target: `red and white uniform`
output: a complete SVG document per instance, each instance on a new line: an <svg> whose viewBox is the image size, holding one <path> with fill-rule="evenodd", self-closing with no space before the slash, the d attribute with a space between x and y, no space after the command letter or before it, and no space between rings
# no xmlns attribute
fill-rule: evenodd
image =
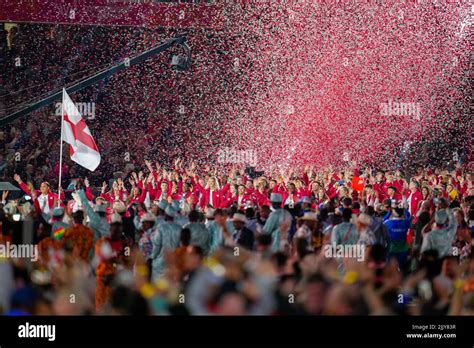
<svg viewBox="0 0 474 348"><path fill-rule="evenodd" d="M254 199L255 203L257 206L270 205L270 203L268 197L268 190L264 190L263 192L259 192L261 191L257 189L254 193Z"/></svg>
<svg viewBox="0 0 474 348"><path fill-rule="evenodd" d="M423 200L423 197L420 191L418 189L414 192L411 192L411 190L407 190L405 196L407 200L409 207L409 211L411 215L412 216L416 216L416 214L418 210L419 202Z"/></svg>
<svg viewBox="0 0 474 348"><path fill-rule="evenodd" d="M301 198L297 192L293 192L291 195L289 192L285 191L282 195L282 207L285 207L283 206L291 204L294 205L298 203L298 202Z"/></svg>
<svg viewBox="0 0 474 348"><path fill-rule="evenodd" d="M128 193L126 190L119 190L118 193L112 192L101 193L101 195L100 196L110 203L112 203L117 199L122 200L120 201L125 201L127 197Z"/></svg>
<svg viewBox="0 0 474 348"><path fill-rule="evenodd" d="M204 206L210 205L215 208L220 207L221 203L221 194L220 190L212 190L209 188L204 189L199 183L195 183L195 189L201 193L201 197L199 202L201 207L206 207Z"/></svg>
<svg viewBox="0 0 474 348"><path fill-rule="evenodd" d="M240 206L244 205L248 202L250 202L250 204L254 204L254 199L253 195L249 194L245 192L243 195L240 195L236 196L236 199L239 207Z"/></svg>
<svg viewBox="0 0 474 348"><path fill-rule="evenodd" d="M55 193L49 191L46 195L42 194L40 190L35 190L36 195L37 197L34 202L35 207L40 209L42 213L49 214L54 208L56 203L59 198L62 200L64 199L64 193L61 193L61 196L59 196ZM20 188L27 194L31 196L32 194L28 186L24 182L20 183Z"/></svg>

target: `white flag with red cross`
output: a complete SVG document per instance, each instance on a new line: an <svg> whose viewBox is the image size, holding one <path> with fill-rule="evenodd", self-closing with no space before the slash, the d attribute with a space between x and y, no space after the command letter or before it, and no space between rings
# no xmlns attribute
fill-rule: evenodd
<svg viewBox="0 0 474 348"><path fill-rule="evenodd" d="M66 143L70 144L70 155L72 160L91 171L94 171L100 163L101 157L97 146L88 127L77 108L70 98L65 89L63 89L62 111L63 115L62 124L62 138Z"/></svg>

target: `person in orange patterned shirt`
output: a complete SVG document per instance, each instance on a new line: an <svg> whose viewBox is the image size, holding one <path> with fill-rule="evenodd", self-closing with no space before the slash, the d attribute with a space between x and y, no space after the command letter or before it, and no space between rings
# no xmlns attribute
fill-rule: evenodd
<svg viewBox="0 0 474 348"><path fill-rule="evenodd" d="M70 250L74 256L79 258L87 262L90 260L91 252L93 244L93 233L91 229L83 225L84 215L83 211L79 210L73 214L73 225L66 229L64 236L61 240L62 247L66 250Z"/></svg>

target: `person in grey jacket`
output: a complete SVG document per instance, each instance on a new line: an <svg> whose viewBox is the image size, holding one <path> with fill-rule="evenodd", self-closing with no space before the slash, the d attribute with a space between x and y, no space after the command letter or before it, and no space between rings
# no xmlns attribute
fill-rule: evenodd
<svg viewBox="0 0 474 348"><path fill-rule="evenodd" d="M453 247L452 246L456 233L458 224L451 209L447 208L445 209L441 209L436 212L434 217L435 221L435 225L431 231L424 236L421 252L429 250L438 250L438 257L441 258L452 254Z"/></svg>
<svg viewBox="0 0 474 348"><path fill-rule="evenodd" d="M189 228L191 232L191 245L197 245L201 247L205 256L207 256L209 253L211 245L211 236L209 231L203 223L198 222L199 218L199 214L196 210L190 211L189 218L190 223L184 226L185 228Z"/></svg>
<svg viewBox="0 0 474 348"><path fill-rule="evenodd" d="M96 205L95 210L91 208L90 202L87 198L83 190L78 190L77 192L81 200L82 205L85 213L89 219L89 226L92 230L94 234L94 240L97 240L101 238L109 235L110 226L106 219L106 210L104 205Z"/></svg>
<svg viewBox="0 0 474 348"><path fill-rule="evenodd" d="M165 222L157 226L155 232L151 235L152 245L152 250L151 254L152 264L152 279L155 280L162 276L166 267L166 259L165 261L166 252L175 250L180 244L181 226L174 222L177 211L172 206L168 206L165 211Z"/></svg>

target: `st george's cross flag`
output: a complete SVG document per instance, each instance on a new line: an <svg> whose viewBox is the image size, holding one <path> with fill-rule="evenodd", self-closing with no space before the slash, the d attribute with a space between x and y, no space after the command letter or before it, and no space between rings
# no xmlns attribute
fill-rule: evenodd
<svg viewBox="0 0 474 348"><path fill-rule="evenodd" d="M97 146L88 127L77 108L70 98L65 89L63 89L62 108L63 117L62 120L62 138L66 143L70 144L70 155L72 160L91 171L94 171L100 163L101 157Z"/></svg>

